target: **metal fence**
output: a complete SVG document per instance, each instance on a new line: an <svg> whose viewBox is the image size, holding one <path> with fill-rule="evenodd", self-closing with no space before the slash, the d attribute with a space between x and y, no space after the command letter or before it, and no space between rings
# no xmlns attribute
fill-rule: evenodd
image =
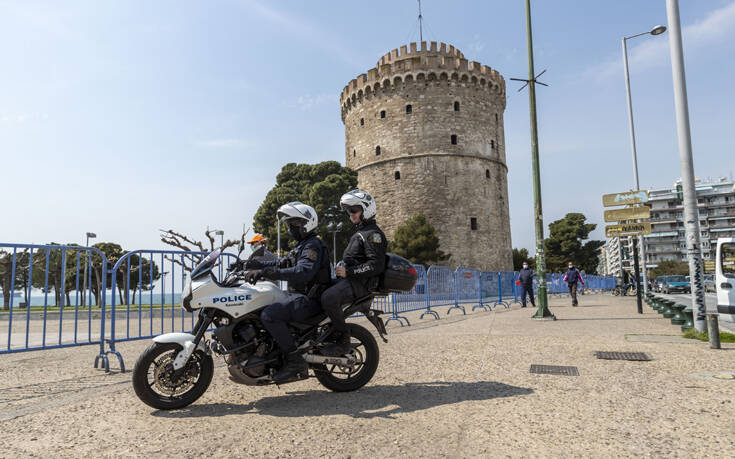
<svg viewBox="0 0 735 459"><path fill-rule="evenodd" d="M57 245L11 244L0 243L0 283L2 307L0 314L0 354L94 344L100 346L94 366L101 364L109 372L108 354L117 357L124 372L123 358L115 347L115 343L154 337L167 332L188 332L194 327L194 315L180 308L180 295L186 275L206 253L168 250L135 250L110 259L98 248ZM375 298L372 307L390 315L385 322L397 321L402 327L411 325L405 314L411 311L421 311L420 320L428 315L439 320L438 308L447 306L447 314L454 310L462 312L493 309L499 305L508 308L519 301L518 272L483 271L462 267L453 270L447 267L415 265L418 275L416 285L409 291ZM598 293L612 290L615 285L614 277L585 275L586 293ZM566 294L567 288L562 274L547 274L548 294L558 295ZM232 254L224 253L215 273L221 280L225 269L237 258Z"/></svg>

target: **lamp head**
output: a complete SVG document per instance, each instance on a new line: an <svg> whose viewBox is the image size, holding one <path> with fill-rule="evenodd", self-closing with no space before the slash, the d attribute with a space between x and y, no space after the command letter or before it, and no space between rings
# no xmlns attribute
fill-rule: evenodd
<svg viewBox="0 0 735 459"><path fill-rule="evenodd" d="M651 35L659 35L663 33L667 30L665 26L661 25L657 25L659 26L655 26L650 32Z"/></svg>

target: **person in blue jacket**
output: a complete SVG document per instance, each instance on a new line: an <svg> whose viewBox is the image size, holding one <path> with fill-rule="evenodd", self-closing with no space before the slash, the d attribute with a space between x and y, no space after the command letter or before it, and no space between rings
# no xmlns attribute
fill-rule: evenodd
<svg viewBox="0 0 735 459"><path fill-rule="evenodd" d="M297 294L293 300L287 303L275 303L268 306L261 312L261 320L267 331L271 334L286 357L284 365L274 376L275 382L291 380L308 371L308 365L296 348L294 339L289 330L288 323L294 321L302 321L321 312L319 297L330 286L331 278L328 249L316 234L318 218L314 208L299 202L293 202L280 207L277 212L278 221L286 221L290 234L298 243L283 260L272 260L252 259L247 262L245 269L257 268L248 273L248 281L254 283L261 278L288 281L288 292Z"/></svg>
<svg viewBox="0 0 735 459"><path fill-rule="evenodd" d="M519 272L518 280L521 288L521 297L522 307L525 308L526 306L526 295L528 295L531 304L535 307L535 304L533 292L533 280L536 275L535 271L529 268L528 262L523 262L522 268Z"/></svg>

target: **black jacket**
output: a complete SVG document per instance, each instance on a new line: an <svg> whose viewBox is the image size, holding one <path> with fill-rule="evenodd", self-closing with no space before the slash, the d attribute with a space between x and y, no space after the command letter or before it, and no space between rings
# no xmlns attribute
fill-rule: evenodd
<svg viewBox="0 0 735 459"><path fill-rule="evenodd" d="M377 225L374 220L368 220L358 227L356 233L352 235L348 244L343 254L343 258L346 268L347 278L354 278L360 280L365 285L372 284L371 280L375 279L385 271L386 256L387 250L387 240L383 232Z"/></svg>
<svg viewBox="0 0 735 459"><path fill-rule="evenodd" d="M278 260L260 261L260 266L265 269L265 276L274 280L284 280L288 282L289 291L300 293L310 296L320 295L320 292L312 292L313 287L325 288L331 283L329 256L327 246L315 235L311 235L297 244L289 253L285 259L290 261L280 264L280 266L289 265L288 267L279 267Z"/></svg>
<svg viewBox="0 0 735 459"><path fill-rule="evenodd" d="M536 273L530 268L522 268L519 272L518 280L520 281L521 285L528 287L532 286L533 282L533 278L535 277Z"/></svg>

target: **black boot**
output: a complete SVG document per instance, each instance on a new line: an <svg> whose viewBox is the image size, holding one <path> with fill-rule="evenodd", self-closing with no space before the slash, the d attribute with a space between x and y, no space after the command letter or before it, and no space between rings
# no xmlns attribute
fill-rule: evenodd
<svg viewBox="0 0 735 459"><path fill-rule="evenodd" d="M320 353L325 356L332 357L339 357L344 355L350 352L351 348L350 337L349 333L342 333L335 341L334 343L327 346L322 349Z"/></svg>
<svg viewBox="0 0 735 459"><path fill-rule="evenodd" d="M308 363L305 361L300 353L296 352L288 355L282 368L273 376L273 380L277 383L300 379L306 376L308 371Z"/></svg>

